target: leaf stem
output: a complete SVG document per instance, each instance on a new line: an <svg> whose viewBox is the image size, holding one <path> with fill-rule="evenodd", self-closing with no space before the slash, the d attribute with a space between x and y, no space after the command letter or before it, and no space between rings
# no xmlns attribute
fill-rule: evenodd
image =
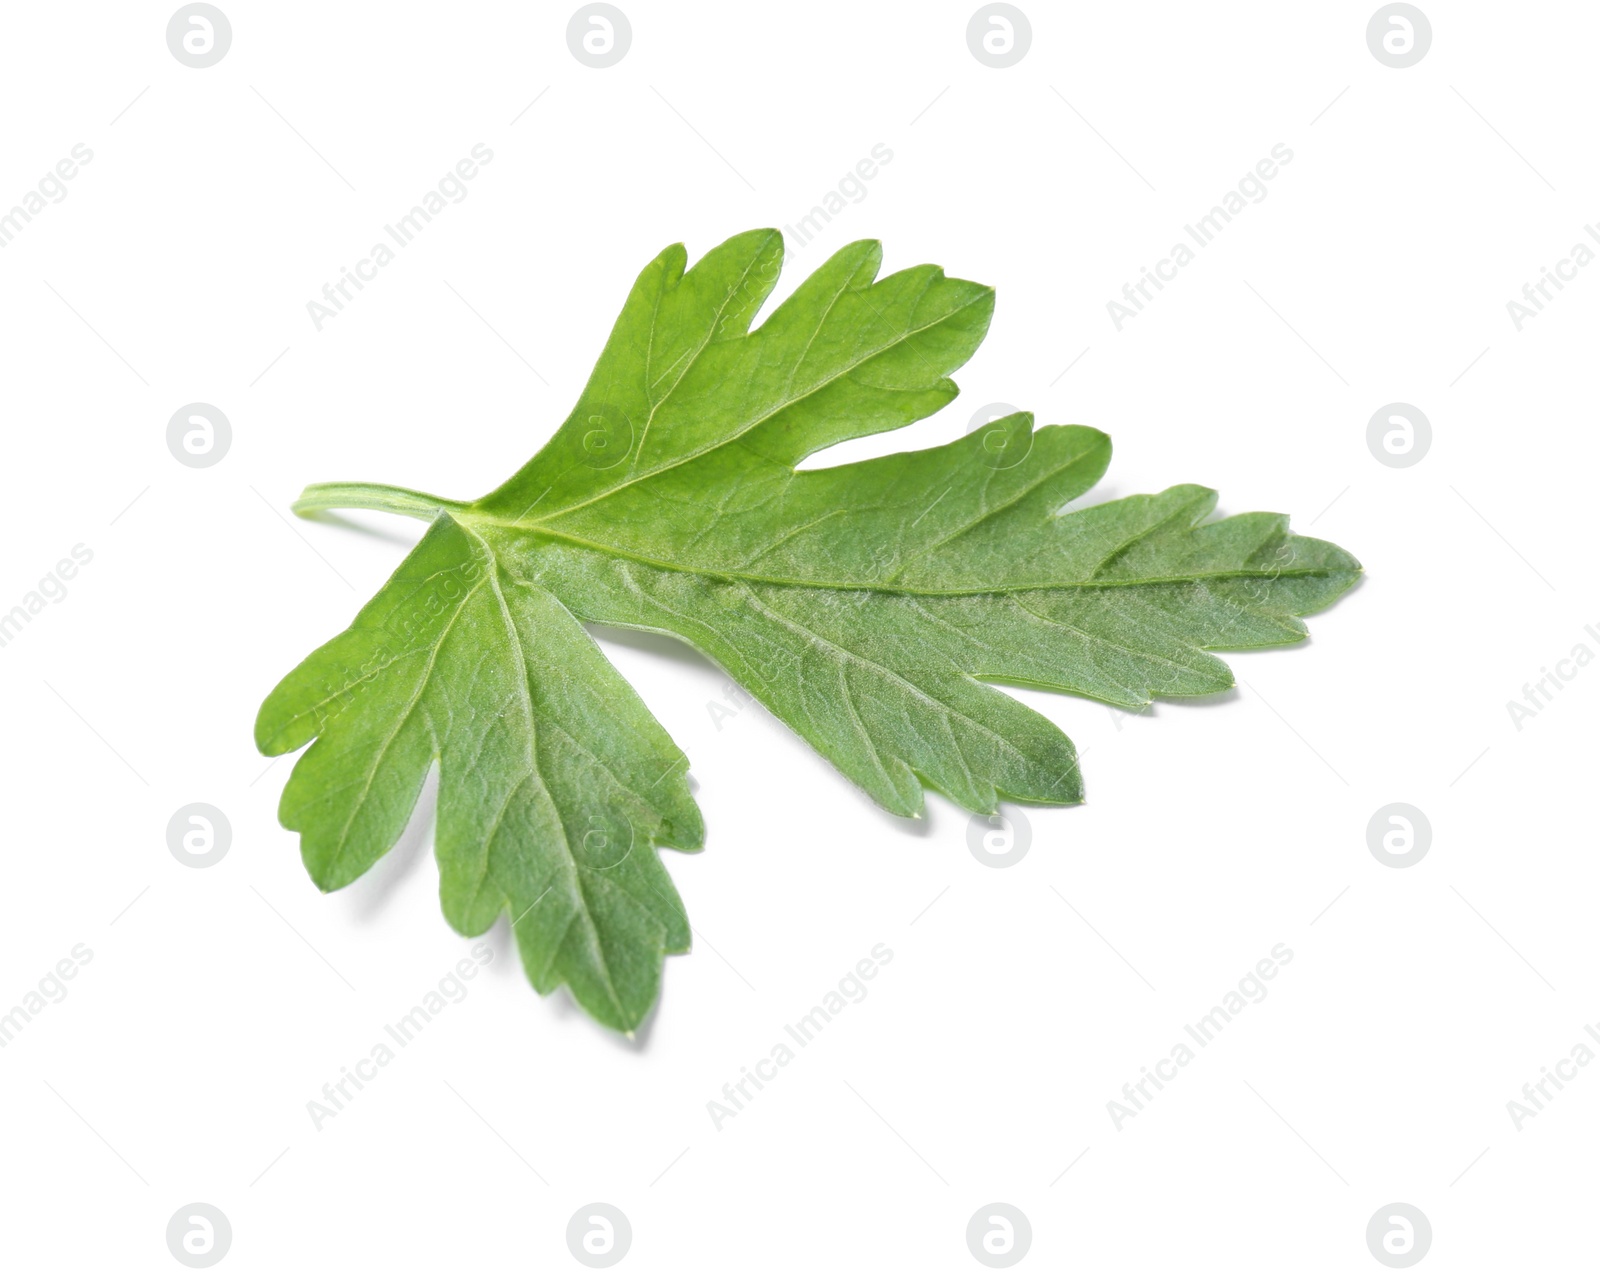
<svg viewBox="0 0 1600 1273"><path fill-rule="evenodd" d="M319 512L337 509L360 509L394 513L430 521L442 511L462 512L469 508L468 504L401 487L367 483L330 482L308 485L291 509L299 516L310 516Z"/></svg>

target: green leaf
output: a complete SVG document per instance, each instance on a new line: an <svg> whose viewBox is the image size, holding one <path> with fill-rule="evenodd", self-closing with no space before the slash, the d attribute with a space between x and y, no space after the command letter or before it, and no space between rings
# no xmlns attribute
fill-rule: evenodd
<svg viewBox="0 0 1600 1273"><path fill-rule="evenodd" d="M682 245L667 249L640 274L576 408L547 444L508 482L471 504L365 483L310 486L295 508L306 516L334 507L382 509L430 519L429 532L351 627L290 672L263 704L255 734L267 755L311 745L287 783L280 814L321 889L341 888L365 871L398 840L432 763L441 768L437 840L445 915L462 934L479 934L507 911L530 979L542 994L564 982L597 1021L629 1032L655 1002L664 954L688 949L690 929L656 848L699 849L703 832L680 752L587 636L582 622L668 633L701 649L885 809L915 817L930 787L970 811L992 812L1001 798L1068 805L1084 794L1074 746L1055 726L985 680L1076 693L1125 708L1228 689L1233 676L1210 651L1292 644L1307 634L1299 618L1329 604L1357 580L1361 566L1339 547L1290 533L1286 516L1256 513L1210 521L1216 494L1191 485L1062 513L1105 473L1110 439L1086 426L1041 427L1021 412L948 445L830 468L796 471L801 460L834 444L922 420L957 396L949 378L984 338L994 292L924 265L879 279L880 245L862 241L839 251L752 331L782 263L782 237L766 229L731 238L688 270Z"/></svg>

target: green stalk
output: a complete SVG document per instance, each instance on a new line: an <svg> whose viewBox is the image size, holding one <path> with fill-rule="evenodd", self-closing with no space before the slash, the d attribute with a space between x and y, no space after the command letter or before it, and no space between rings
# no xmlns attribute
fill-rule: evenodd
<svg viewBox="0 0 1600 1273"><path fill-rule="evenodd" d="M465 512L471 505L404 488L371 483L331 482L308 485L291 509L298 515L307 517L320 512L338 509L355 509L388 512L430 521L442 511Z"/></svg>

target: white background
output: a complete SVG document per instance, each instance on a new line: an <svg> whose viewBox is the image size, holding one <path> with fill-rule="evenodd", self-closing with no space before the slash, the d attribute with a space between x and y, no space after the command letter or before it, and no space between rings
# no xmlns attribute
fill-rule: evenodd
<svg viewBox="0 0 1600 1273"><path fill-rule="evenodd" d="M0 654L8 833L0 905L0 1012L19 1002L77 942L94 958L0 1054L0 1202L8 1264L25 1269L177 1269L162 1235L180 1205L210 1202L233 1223L226 1268L573 1268L564 1234L574 1209L599 1199L628 1214L631 1268L977 1268L963 1234L980 1205L1008 1201L1032 1221L1031 1268L1369 1269L1367 1219L1396 1200L1423 1209L1435 1232L1425 1268L1555 1268L1589 1257L1600 1065L1517 1129L1505 1106L1600 1021L1594 930L1594 666L1519 732L1505 706L1600 623L1593 568L1594 358L1600 267L1587 269L1518 333L1505 308L1598 217L1594 7L1427 4L1434 45L1418 66L1390 70L1367 51L1368 3L1025 7L1034 39L1020 65L990 70L967 50L969 3L626 3L633 47L612 69L586 68L567 49L567 5L225 3L234 43L219 65L194 71L168 53L163 4L8 5L0 72L0 206L11 206L80 141L95 158L0 254L0 384L8 509L0 610L17 603L78 542L94 559ZM287 517L305 482L362 478L474 498L519 466L568 411L638 268L674 240L698 254L746 227L793 224L881 141L894 159L787 269L778 296L848 240L881 237L887 271L930 260L999 289L995 323L947 412L850 455L945 442L993 400L1108 430L1118 448L1100 498L1197 481L1220 489L1223 512L1270 509L1356 553L1369 573L1295 648L1229 657L1242 685L1220 701L1122 717L1088 701L1024 693L1083 749L1089 803L1028 813L1033 844L1018 866L992 870L967 850L968 816L934 796L922 826L883 815L759 707L714 724L724 676L666 641L598 638L689 756L708 831L702 856L666 855L698 935L693 954L668 960L660 1009L633 1045L526 986L502 924L485 974L320 1131L305 1108L468 952L441 918L425 821L366 880L321 897L274 813L291 761L267 765L250 742L255 707L283 672L342 626L397 565L419 524L361 516L366 532ZM406 251L319 333L305 306L480 141L495 159ZM1295 956L1257 1003L1120 1131L1106 1107L1278 942ZM1117 332L1105 306L1281 141L1294 161L1139 317ZM895 958L813 1045L719 1131L705 1108L878 942ZM215 468L184 468L166 450L168 417L199 400L227 413L234 443ZM192 800L222 808L234 835L225 860L196 871L168 853L167 819ZM1366 448L1368 417L1395 400L1427 413L1435 440L1419 465L1386 468ZM1367 850L1368 818L1394 800L1425 811L1434 843L1418 866L1390 870Z"/></svg>

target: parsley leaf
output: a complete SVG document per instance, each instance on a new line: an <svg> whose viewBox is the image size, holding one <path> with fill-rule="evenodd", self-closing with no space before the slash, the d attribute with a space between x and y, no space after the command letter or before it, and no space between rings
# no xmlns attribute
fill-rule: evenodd
<svg viewBox="0 0 1600 1273"><path fill-rule="evenodd" d="M542 994L563 983L597 1021L630 1032L655 1002L664 955L688 950L691 929L656 848L699 849L703 825L686 783L687 760L583 630L583 622L668 633L700 648L885 809L914 817L931 787L970 811L992 812L1001 798L1063 805L1083 798L1074 745L1050 722L983 680L1072 692L1122 707L1228 689L1232 674L1210 651L1290 644L1306 635L1299 617L1328 605L1359 578L1360 564L1333 544L1292 534L1283 515L1254 513L1209 522L1216 495L1193 485L1060 513L1100 479L1111 457L1108 437L1084 426L1039 427L1021 412L948 445L830 468L796 471L803 458L842 441L901 427L934 413L958 393L947 376L970 357L988 330L994 291L925 265L877 279L882 249L870 240L844 247L751 331L782 265L782 236L767 229L735 236L688 269L684 247L671 246L640 273L578 404L549 442L510 481L470 504L385 486L335 483L308 487L295 509L375 508L429 519L428 532L350 628L309 656L268 695L256 725L257 746L271 756L312 744L296 764L279 809L317 885L329 891L357 879L400 838L431 765L440 765L437 845L444 915L461 934L478 935L508 912L528 977Z"/></svg>

